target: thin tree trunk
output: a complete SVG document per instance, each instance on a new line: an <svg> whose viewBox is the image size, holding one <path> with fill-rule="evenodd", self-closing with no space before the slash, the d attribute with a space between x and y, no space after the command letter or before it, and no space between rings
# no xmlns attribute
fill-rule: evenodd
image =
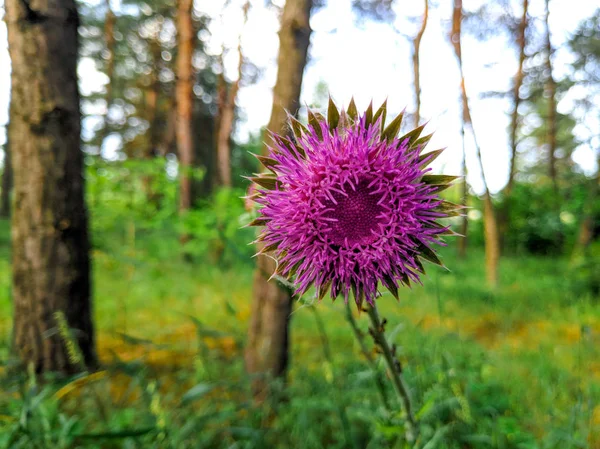
<svg viewBox="0 0 600 449"><path fill-rule="evenodd" d="M158 149L161 134L161 130L159 126L159 115L158 111L161 89L161 83L159 77L159 73L161 69L161 53L162 49L157 35L149 42L153 63L150 75L149 85L146 91L146 99L145 103L146 109L145 113L149 126L148 132L149 137L146 143L145 159L153 159L159 155Z"/></svg>
<svg viewBox="0 0 600 449"><path fill-rule="evenodd" d="M523 69L526 56L525 52L526 42L526 34L528 23L528 0L523 0L522 6L523 8L522 14L518 29L517 42L519 49L518 67L513 80L513 96L510 126L510 146L511 152L510 159L509 178L506 186L504 190L504 203L498 212L498 223L500 234L500 247L505 248L504 236L507 234L510 220L511 198L515 179L516 171L518 138L519 116L518 109L521 103L520 90L523 84L524 77L524 73Z"/></svg>
<svg viewBox="0 0 600 449"><path fill-rule="evenodd" d="M12 167L10 153L9 142L7 141L4 146L4 167L1 181L0 204L0 217L7 218L10 216L11 204L11 192L13 184Z"/></svg>
<svg viewBox="0 0 600 449"><path fill-rule="evenodd" d="M238 79L231 83L228 90L223 72L221 75L220 83L219 108L219 115L217 137L217 163L219 184L226 187L231 187L231 147L230 143L235 119L235 104L243 73L242 71L244 62L241 45L241 35L240 33L238 44ZM249 1L244 4L243 10L244 16L244 25L247 21L250 4Z"/></svg>
<svg viewBox="0 0 600 449"><path fill-rule="evenodd" d="M71 372L96 363L90 292L90 268L87 213L84 202L83 157L80 148L80 114L77 78L78 30L79 20L75 2L71 0L37 0L35 4L20 0L6 0L9 50L12 61L12 94L9 131L14 179L15 205L12 224L12 256L14 316L13 341L15 351L23 364L32 365L36 372L54 371ZM78 345L81 356L73 349ZM73 335L70 343L67 334Z"/></svg>
<svg viewBox="0 0 600 449"><path fill-rule="evenodd" d="M424 0L424 13L420 28L417 34L413 40L413 59L414 81L414 88L416 107L414 122L414 126L415 128L419 126L420 119L421 97L420 74L420 49L421 41L427 27L429 8L429 0Z"/></svg>
<svg viewBox="0 0 600 449"><path fill-rule="evenodd" d="M511 114L510 135L511 155L509 177L505 192L507 196L511 194L514 182L516 171L518 119L519 115L518 110L521 102L520 91L524 78L524 73L523 68L526 56L525 52L526 42L526 34L528 23L528 0L523 0L523 10L521 20L519 24L517 40L519 48L519 58L517 71L514 78L513 87L513 101Z"/></svg>
<svg viewBox="0 0 600 449"><path fill-rule="evenodd" d="M278 285L275 281L267 282L276 267L271 257L259 256L255 273L251 314L245 358L247 370L250 374L262 374L264 377L255 383L255 392L257 399L263 399L268 392L266 380L270 377L285 377L289 358L289 323L292 306L291 292ZM283 134L287 132L286 123L286 110L296 114L298 110L304 68L306 64L311 31L309 24L310 13L313 5L313 0L287 0L283 11L279 35L280 43L277 80L273 92L273 107L268 129L274 132Z"/></svg>
<svg viewBox="0 0 600 449"><path fill-rule="evenodd" d="M547 129L548 134L547 138L549 161L549 175L551 179L555 195L558 195L558 185L556 159L557 137L557 116L556 93L556 82L553 76L553 67L552 63L553 47L552 49L549 21L549 0L546 0L546 12L544 20L546 32L545 35L546 58L545 62L548 73L548 77L546 86L546 90L548 99L548 108ZM558 198L554 200L557 202Z"/></svg>
<svg viewBox="0 0 600 449"><path fill-rule="evenodd" d="M193 183L191 174L194 160L194 150L192 130L193 90L193 68L192 64L194 36L192 16L193 0L177 0L177 38L178 48L176 66L177 73L176 92L177 113L176 124L176 139L179 162L180 178L179 207L180 213L192 208L193 200L192 187Z"/></svg>
<svg viewBox="0 0 600 449"><path fill-rule="evenodd" d="M103 122L102 127L99 132L98 143L99 156L101 153L103 144L110 132L110 128L109 111L114 99L113 91L114 87L115 55L116 40L115 36L116 16L113 11L110 4L110 0L105 0L105 6L107 10L105 18L104 31L104 39L107 53L106 70L106 74L108 78L108 82L105 87L105 99L106 107L105 112L102 118Z"/></svg>
<svg viewBox="0 0 600 449"><path fill-rule="evenodd" d="M231 187L231 152L230 143L231 135L235 118L235 99L239 85L239 80L234 81L229 88L223 76L219 84L223 94L218 96L223 98L223 103L220 104L217 137L217 156L218 178L218 184L225 187Z"/></svg>
<svg viewBox="0 0 600 449"><path fill-rule="evenodd" d="M465 131L465 115L463 110L461 122L462 159L461 168L461 174L462 178L461 183L461 205L466 208L467 207L468 197L467 169L466 158ZM468 242L468 215L465 213L461 218L460 234L464 237L458 239L457 246L457 250L459 258L466 259Z"/></svg>
<svg viewBox="0 0 600 449"><path fill-rule="evenodd" d="M461 81L461 94L463 106L463 110L464 122L470 126L476 150L477 157L481 172L485 190L484 193L484 230L486 262L486 276L488 284L492 287L496 287L498 283L498 266L500 254L499 247L499 237L497 221L491 196L483 164L481 151L474 128L470 111L462 61L461 32L461 27L463 14L462 7L462 0L454 0L453 20L452 30L450 38L455 51L459 66Z"/></svg>
<svg viewBox="0 0 600 449"><path fill-rule="evenodd" d="M597 156L597 162L599 168L595 179L591 181L584 209L583 219L580 225L577 241L573 250L572 259L576 261L578 257L585 255L586 251L593 240L595 223L594 219L595 211L595 206L598 200L600 191L600 150Z"/></svg>
<svg viewBox="0 0 600 449"><path fill-rule="evenodd" d="M158 109L160 97L161 85L158 74L160 70L161 52L162 48L158 40L158 32L149 43L152 60L152 67L147 86L145 86L145 107L144 114L149 126L143 143L144 147L143 151L142 158L148 161L154 160L159 154L159 148L160 136L162 129L159 125L159 116ZM142 181L144 192L149 203L153 205L156 209L160 208L162 197L161 191L156 191L155 186L156 173L152 172L148 172L143 175Z"/></svg>

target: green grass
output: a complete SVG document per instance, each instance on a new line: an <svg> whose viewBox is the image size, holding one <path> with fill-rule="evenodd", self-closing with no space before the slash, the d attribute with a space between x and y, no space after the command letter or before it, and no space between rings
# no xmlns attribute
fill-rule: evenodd
<svg viewBox="0 0 600 449"><path fill-rule="evenodd" d="M99 350L105 370L95 377L39 384L25 374L5 374L0 399L0 448L197 448L368 448L402 447L403 415L387 413L381 406L373 381L344 316L344 303L297 304L292 319L292 355L288 389L279 391L284 399L259 405L250 401L250 382L243 370L243 345L250 309L252 262L243 259L226 270L208 262L209 256L188 264L181 259L176 236L139 231L134 237L126 231L103 236L103 245L94 251L94 304ZM400 349L400 356L422 425L421 448L538 448L543 449L600 448L600 300L573 288L568 263L559 259L525 257L501 259L501 287L494 292L484 285L483 253L474 247L466 261L457 260L451 246L442 252L450 272L430 266L423 285L402 291L399 304L387 293L378 304ZM8 225L0 221L0 292L9 292ZM0 355L7 361L11 309L8 294L0 296ZM330 361L324 355L323 342L314 313L325 323L326 338L333 354ZM362 328L367 329L367 315L357 317Z"/></svg>

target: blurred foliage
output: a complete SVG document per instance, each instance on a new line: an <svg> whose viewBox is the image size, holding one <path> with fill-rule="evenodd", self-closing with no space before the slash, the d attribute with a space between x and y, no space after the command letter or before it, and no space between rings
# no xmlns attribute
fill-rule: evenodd
<svg viewBox="0 0 600 449"><path fill-rule="evenodd" d="M548 182L516 183L511 195L508 199L500 194L496 199L499 209L509 210L507 228L502 238L504 248L507 253L520 255L529 254L558 256L564 254L570 254L578 237L582 212L588 197L588 184L593 181L583 179L578 183L574 183L564 195L569 200L561 201L557 212L552 185ZM483 223L482 219L483 205L477 197L471 197L469 203L471 208L468 240L477 247L483 244ZM600 220L600 208L596 207L595 215ZM531 179L537 179L537 175L530 174Z"/></svg>
<svg viewBox="0 0 600 449"><path fill-rule="evenodd" d="M91 223L94 248L104 251L114 251L119 246L124 244L135 250L138 241L146 239L150 235L164 237L155 241L152 250L158 255L170 255L175 258L182 252L191 257L220 265L228 265L234 263L249 263L254 250L247 243L255 238L252 230L244 227L250 220L244 208L243 197L246 191L240 188L218 190L209 197L198 200L194 208L182 215L177 211L177 165L174 159L157 158L149 160L102 161L91 157L87 169L88 202L91 210ZM186 241L183 247L177 242L177 235L187 235ZM193 175L197 180L205 176L201 170L194 170Z"/></svg>
<svg viewBox="0 0 600 449"><path fill-rule="evenodd" d="M252 400L251 381L244 372L242 350L249 310L248 296L252 270L242 264L223 271L201 259L190 264L159 244L178 248L176 231L169 236L147 234L133 246L121 243L108 253L95 250L96 309L102 370L66 378L48 377L39 380L27 373L15 371L5 345L1 345L0 448L259 448L404 448L404 414L386 411L377 395L372 372L364 362L339 302L300 303L294 313L292 336L293 361L288 388L284 390L274 381L274 400L259 404ZM600 422L597 407L600 391L594 360L598 357L598 306L572 293L563 261L529 257L507 258L502 290L492 292L483 287L484 272L477 249L465 263L454 259L452 247L443 253L452 274L428 265L429 276L424 286L403 292L400 305L388 294L381 298L381 312L388 318L389 338L400 345L399 353L405 376L411 388L421 432L418 448L461 449L534 449L595 448ZM366 316L356 316L370 346ZM233 201L227 191L216 202ZM116 242L122 241L117 232L96 230L109 233ZM330 346L331 356L325 356L322 345ZM325 326L315 324L315 313Z"/></svg>

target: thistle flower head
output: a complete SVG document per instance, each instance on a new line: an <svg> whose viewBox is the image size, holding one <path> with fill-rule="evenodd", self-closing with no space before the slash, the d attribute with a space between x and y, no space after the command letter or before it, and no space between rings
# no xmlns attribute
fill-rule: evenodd
<svg viewBox="0 0 600 449"><path fill-rule="evenodd" d="M253 199L261 205L258 218L250 224L264 227L258 239L264 245L260 253L270 253L278 262L276 274L292 280L300 296L314 284L320 300L329 292L333 299L342 294L347 301L351 290L359 307L365 299L371 304L377 295L378 283L382 284L398 299L398 286L417 282L424 271L420 258L441 265L432 245L441 243L440 235L453 233L435 220L459 213L460 206L441 200L437 195L457 177L429 174L428 166L443 150L420 154L432 135L421 137L423 125L399 137L402 113L385 127L386 102L374 114L371 106L359 117L353 100L346 111L339 111L330 99L327 118L310 110L308 127L289 117L293 133L290 137L273 134L269 154L257 157L270 172L250 178L257 186Z"/></svg>

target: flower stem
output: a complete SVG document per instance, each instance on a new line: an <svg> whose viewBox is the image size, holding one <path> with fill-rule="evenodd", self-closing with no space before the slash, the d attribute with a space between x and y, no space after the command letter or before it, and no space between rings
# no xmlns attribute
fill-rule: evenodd
<svg viewBox="0 0 600 449"><path fill-rule="evenodd" d="M415 441L418 435L418 426L413 413L410 395L401 373L401 367L395 355L395 347L393 350L385 335L384 323L381 319L374 301L368 308L368 314L372 322L372 326L370 332L376 344L381 350L389 369L393 384L407 416L406 429L407 427L407 439L410 441Z"/></svg>
<svg viewBox="0 0 600 449"><path fill-rule="evenodd" d="M385 387L384 379L381 372L378 368L374 357L371 351L369 350L364 338L364 333L360 330L352 312L350 302L346 302L346 316L348 321L359 344L361 351L373 373L378 391L381 397L382 403L386 410L391 411L390 406Z"/></svg>

